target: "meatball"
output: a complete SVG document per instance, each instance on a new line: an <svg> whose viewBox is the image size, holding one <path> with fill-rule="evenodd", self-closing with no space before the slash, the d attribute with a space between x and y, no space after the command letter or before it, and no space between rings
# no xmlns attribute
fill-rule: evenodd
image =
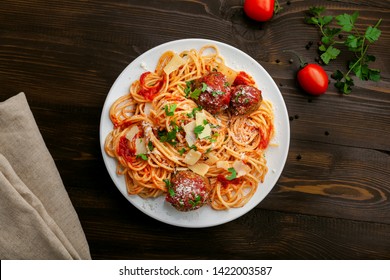
<svg viewBox="0 0 390 280"><path fill-rule="evenodd" d="M166 201L172 204L173 207L180 211L188 211L195 210L206 204L209 200L208 185L205 178L191 171L180 171L175 175L171 181L171 185L168 192L166 197Z"/></svg>
<svg viewBox="0 0 390 280"><path fill-rule="evenodd" d="M195 88L199 92L199 96L194 97L196 103L212 114L216 114L228 108L230 100L231 90L228 83L225 75L220 72L210 72L209 74L197 80L194 84Z"/></svg>
<svg viewBox="0 0 390 280"><path fill-rule="evenodd" d="M262 102L262 95L260 90L255 87L248 85L239 85L234 87L231 94L230 106L229 108L230 112L234 115L238 115L249 114L257 110Z"/></svg>

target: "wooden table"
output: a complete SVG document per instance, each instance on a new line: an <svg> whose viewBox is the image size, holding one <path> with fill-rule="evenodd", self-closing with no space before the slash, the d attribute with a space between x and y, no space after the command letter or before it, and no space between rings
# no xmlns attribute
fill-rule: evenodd
<svg viewBox="0 0 390 280"><path fill-rule="evenodd" d="M146 1L95 0L91 1L1 0L0 8L0 101L24 91L45 141L55 161L84 229L93 259L390 259L390 1L280 1L283 10L269 22L259 23L249 20L243 13L242 0ZM290 148L285 168L271 193L253 210L234 221L215 227L199 229L180 228L162 223L147 216L130 204L119 192L111 180L103 162L99 144L99 125L102 107L109 89L121 71L139 55L160 44L181 38L201 38L217 40L231 45L249 54L267 70L280 88L290 116L291 136ZM382 34L378 42L370 47L370 53L378 58L372 66L381 70L380 82L363 82L356 79L351 95L343 95L337 92L332 79L327 93L319 97L309 97L298 88L294 77L298 62L290 63L291 54L283 53L285 49L295 50L310 63L318 56L315 43L320 39L317 28L304 23L305 10L314 5L325 5L331 15L360 11L358 28L361 32L380 18ZM337 60L324 67L329 76L336 69L344 69L349 57L345 51ZM311 48L305 48L309 41L315 42Z"/></svg>

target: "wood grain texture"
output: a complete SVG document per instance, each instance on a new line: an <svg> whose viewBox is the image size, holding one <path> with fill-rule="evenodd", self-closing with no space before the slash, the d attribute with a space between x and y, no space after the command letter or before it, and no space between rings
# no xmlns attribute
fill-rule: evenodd
<svg viewBox="0 0 390 280"><path fill-rule="evenodd" d="M254 22L246 17L242 8L243 0L121 1L93 0L68 1L40 0L2 0L0 6L0 102L24 90L45 141L56 163L70 197L80 218L94 259L380 259L390 259L390 54L390 1L279 1L284 9L270 21L265 23ZM198 229L179 228L163 224L148 217L134 207L117 191L106 170L101 156L98 131L102 106L112 84L124 68L140 54L162 43L183 38L203 38L221 41L244 51L260 63L274 79L283 95L290 117L291 143L286 166L274 189L257 207L239 219L217 227ZM317 42L320 37L315 27L305 24L303 20L308 7L322 4L330 15L359 11L358 30L362 31L382 17L380 40L370 47L370 53L378 58L371 66L380 69L382 77L380 82L361 82L356 79L353 91L348 97L336 93L332 79L327 93L319 97L311 97L303 93L296 84L297 58L290 64L291 54L282 51L287 49L296 51L308 62L314 62L318 55L315 46L305 49L309 41ZM336 69L344 69L350 56L343 48L341 57L324 68L329 75Z"/></svg>

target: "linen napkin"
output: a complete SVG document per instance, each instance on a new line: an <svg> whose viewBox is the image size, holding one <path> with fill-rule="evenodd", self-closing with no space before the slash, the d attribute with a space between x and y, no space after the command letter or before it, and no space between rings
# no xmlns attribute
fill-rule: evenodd
<svg viewBox="0 0 390 280"><path fill-rule="evenodd" d="M0 103L0 259L28 259L33 260L38 259L42 260L53 259L91 259L87 241L76 212L69 198L54 162L46 146L37 126L24 93L20 93Z"/></svg>

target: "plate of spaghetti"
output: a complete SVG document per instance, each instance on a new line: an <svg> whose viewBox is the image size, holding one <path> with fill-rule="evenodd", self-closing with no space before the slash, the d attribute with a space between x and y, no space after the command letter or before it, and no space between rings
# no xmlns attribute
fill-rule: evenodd
<svg viewBox="0 0 390 280"><path fill-rule="evenodd" d="M215 226L231 221L245 214L259 204L274 187L283 169L288 153L290 132L288 114L282 95L271 77L262 66L247 54L227 44L205 39L183 39L162 44L140 55L125 68L111 87L103 107L100 126L100 143L105 164L116 187L134 206L146 214L162 222L177 226L197 228Z"/></svg>

